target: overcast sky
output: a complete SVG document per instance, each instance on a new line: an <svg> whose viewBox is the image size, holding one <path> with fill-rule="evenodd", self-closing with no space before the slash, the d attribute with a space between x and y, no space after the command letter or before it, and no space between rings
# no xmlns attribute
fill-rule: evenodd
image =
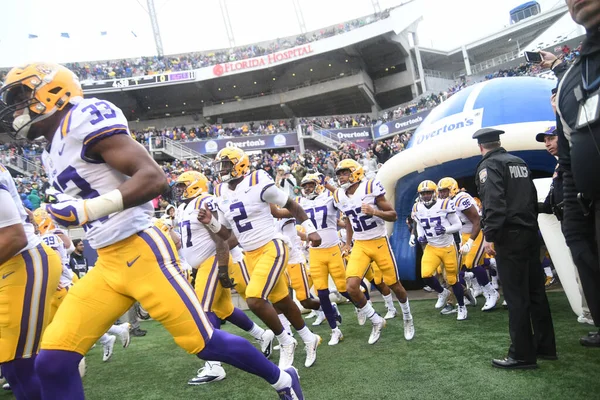
<svg viewBox="0 0 600 400"><path fill-rule="evenodd" d="M104 0L92 3L75 0L58 0L52 3L39 0L2 1L3 22L0 26L0 66L4 67L36 60L61 62L101 60L157 54L150 21L146 11L147 0ZM423 19L419 33L422 46L444 49L455 48L499 30L509 24L509 10L527 0L420 0L423 4ZM163 46L166 54L224 48L229 46L218 0L155 0ZM292 0L226 0L236 45L248 44L296 34L300 31ZM301 5L307 30L312 30L373 13L372 0L298 0ZM567 15L548 36L566 35L578 28ZM559 4L563 4L565 0L538 0L544 12ZM382 9L399 4L404 0L378 0ZM69 39L60 37L63 32L69 34ZM37 35L37 39L28 39L29 34Z"/></svg>

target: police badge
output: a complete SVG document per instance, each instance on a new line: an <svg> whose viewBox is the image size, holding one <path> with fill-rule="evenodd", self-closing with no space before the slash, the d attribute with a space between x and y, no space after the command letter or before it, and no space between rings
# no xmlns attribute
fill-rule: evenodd
<svg viewBox="0 0 600 400"><path fill-rule="evenodd" d="M479 172L479 179L482 184L486 182L487 178L487 169L485 168Z"/></svg>

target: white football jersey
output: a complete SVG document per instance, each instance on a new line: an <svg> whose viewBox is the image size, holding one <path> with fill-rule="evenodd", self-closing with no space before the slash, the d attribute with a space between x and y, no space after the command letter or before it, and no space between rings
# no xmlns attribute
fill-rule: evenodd
<svg viewBox="0 0 600 400"><path fill-rule="evenodd" d="M211 210L215 210L214 196L207 194L202 194L186 205L181 217L180 223L182 246L180 251L184 258L192 267L197 269L207 259L216 254L216 245L211 237L207 228L197 220L198 212L206 203Z"/></svg>
<svg viewBox="0 0 600 400"><path fill-rule="evenodd" d="M335 207L345 214L354 231L353 240L371 240L387 236L384 219L374 216L369 216L361 212L361 207L363 203L369 204L376 209L379 209L376 203L376 197L387 194L378 179L363 179L353 195L348 196L345 190L337 189L334 194L334 203Z"/></svg>
<svg viewBox="0 0 600 400"><path fill-rule="evenodd" d="M311 200L300 196L297 200L306 213L309 218L313 223L322 240L321 245L317 248L330 248L339 244L339 240L337 232L337 217L338 211L334 204L333 194L328 190Z"/></svg>
<svg viewBox="0 0 600 400"><path fill-rule="evenodd" d="M0 221L0 228L17 224L22 222L27 239L27 245L16 254L22 253L22 252L33 248L40 244L40 237L35 233L35 229L31 222L23 204L13 179L7 169L0 163L0 190L6 190L10 195L18 211L18 215L14 215L14 218L4 221Z"/></svg>
<svg viewBox="0 0 600 400"><path fill-rule="evenodd" d="M464 210L468 209L473 205L479 215L479 210L476 203L470 194L464 192L460 192L452 199L454 203L457 215L461 221L462 224L461 233L471 233L473 228L473 224L463 212Z"/></svg>
<svg viewBox="0 0 600 400"><path fill-rule="evenodd" d="M71 108L55 133L49 147L44 152L42 156L44 167L54 188L76 198L87 199L94 198L112 191L130 178L109 166L102 160L92 159L86 153L89 148L105 138L122 133L131 138L126 119L121 110L109 102L95 98L88 98L83 100ZM150 201L139 206L133 207L86 224L83 227L91 247L95 249L102 248L122 240L150 227L154 209Z"/></svg>
<svg viewBox="0 0 600 400"><path fill-rule="evenodd" d="M296 220L293 218L288 218L284 219L281 219L277 222L278 228L284 236L285 236L289 239L290 247L290 252L288 262L288 264L295 264L306 263L306 260L304 256L302 241L298 235L296 228Z"/></svg>
<svg viewBox="0 0 600 400"><path fill-rule="evenodd" d="M219 221L227 228L232 230L242 248L246 251L251 251L261 247L277 237L282 237L276 230L275 221L271 213L269 203L263 201L262 195L266 189L274 185L273 179L264 170L258 170L242 178L235 190L231 190L226 182L215 187L216 202L219 212Z"/></svg>
<svg viewBox="0 0 600 400"><path fill-rule="evenodd" d="M441 235L437 235L434 228L439 224L446 228L450 227L452 225L448 220L447 214L455 213L454 204L451 199L437 199L435 204L428 208L421 202L417 203L413 209L416 222L419 224L419 235L424 234L427 238L428 244L434 247L446 247L455 243L453 235L445 233Z"/></svg>
<svg viewBox="0 0 600 400"><path fill-rule="evenodd" d="M49 247L56 251L59 255L61 259L62 263L62 272L60 277L58 289L62 289L71 285L74 273L72 271L69 267L69 256L66 249L63 240L56 234L56 230L52 232L49 232L41 236L41 240Z"/></svg>

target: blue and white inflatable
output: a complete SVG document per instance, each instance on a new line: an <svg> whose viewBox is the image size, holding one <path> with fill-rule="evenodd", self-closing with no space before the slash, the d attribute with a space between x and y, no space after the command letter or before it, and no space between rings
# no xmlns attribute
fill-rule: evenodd
<svg viewBox="0 0 600 400"><path fill-rule="evenodd" d="M383 184L390 200L398 213L398 221L388 224L388 232L392 234L391 243L398 265L400 277L406 281L415 281L420 274L417 270L416 251L408 245L409 232L405 223L417 194L415 189L421 181L429 179L435 182L446 176L453 177L472 194L476 195L474 172L481 157L476 141L472 139L473 133L480 128L493 127L506 131L501 137L502 147L524 159L528 164L535 178L551 177L557 162L545 149L544 145L535 141L535 135L556 124L550 101L551 91L556 85L556 81L531 77L496 78L464 89L433 110L414 133L406 149L386 162L379 171L377 176ZM549 250L573 309L579 315L581 308L581 300L575 279L574 268L559 227L553 216L543 216L539 221L545 241L552 243ZM549 190L547 180L540 190L539 197L543 199Z"/></svg>

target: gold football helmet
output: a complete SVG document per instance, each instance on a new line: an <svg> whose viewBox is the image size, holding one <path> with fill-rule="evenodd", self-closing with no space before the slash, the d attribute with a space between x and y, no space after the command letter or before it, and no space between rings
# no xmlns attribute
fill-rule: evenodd
<svg viewBox="0 0 600 400"><path fill-rule="evenodd" d="M437 199L437 186L432 180L426 180L421 182L418 186L419 200L425 205L429 207L435 203Z"/></svg>
<svg viewBox="0 0 600 400"><path fill-rule="evenodd" d="M56 227L53 221L50 216L44 208L37 208L33 213L34 222L38 227L40 234L43 235L47 233L56 229Z"/></svg>
<svg viewBox="0 0 600 400"><path fill-rule="evenodd" d="M303 196L310 200L312 200L322 193L323 187L321 184L321 180L318 174L312 173L314 174L307 174L302 180L300 185L302 188L302 192ZM307 190L308 187L304 186L310 183L314 183L314 188Z"/></svg>
<svg viewBox="0 0 600 400"><path fill-rule="evenodd" d="M181 196L184 199L192 199L198 196L203 193L208 193L208 180L205 175L197 171L186 171L177 178L176 185L186 185Z"/></svg>
<svg viewBox="0 0 600 400"><path fill-rule="evenodd" d="M222 182L227 182L233 179L243 178L244 176L248 174L250 167L250 162L249 158L242 149L235 147L227 147L219 151L215 159L215 171L220 178Z"/></svg>
<svg viewBox="0 0 600 400"><path fill-rule="evenodd" d="M449 177L445 177L440 180L437 185L438 194L439 194L442 199L440 190L448 189L449 191L449 197L452 198L458 193L460 189L459 189L457 181L453 178Z"/></svg>
<svg viewBox="0 0 600 400"><path fill-rule="evenodd" d="M37 62L11 69L6 76L3 86L0 90L0 127L10 134L15 137L26 137L29 130L32 125L49 117L66 106L74 98L84 96L78 77L70 70L58 64ZM13 115L20 110L20 116Z"/></svg>
<svg viewBox="0 0 600 400"><path fill-rule="evenodd" d="M340 181L340 186L342 189L346 189L356 183L360 183L365 176L363 168L361 164L356 161L352 159L346 159L339 162L335 170L336 175L339 182L339 173L344 170L350 170L350 175L347 182L341 183Z"/></svg>

